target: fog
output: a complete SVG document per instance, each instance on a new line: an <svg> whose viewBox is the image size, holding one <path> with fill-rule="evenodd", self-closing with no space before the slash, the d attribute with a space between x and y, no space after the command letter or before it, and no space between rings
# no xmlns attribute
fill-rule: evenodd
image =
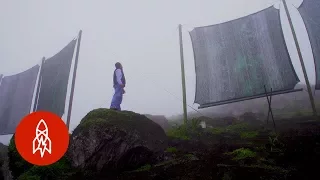
<svg viewBox="0 0 320 180"><path fill-rule="evenodd" d="M71 129L75 128L83 116L91 110L102 107L109 108L113 93L112 82L114 63L118 61L122 63L127 80L126 92L122 106L123 109L145 114L159 114L169 116L182 113L182 98L178 24L183 24L183 33L186 79L187 95L187 103L196 109L198 105L193 105L195 90L195 77L193 53L190 38L188 33L193 27L220 23L248 15L254 13L279 2L274 0L224 0L192 1L180 0L170 1L166 0L156 1L145 0L125 1L110 1L60 0L50 1L30 0L26 1L22 0L9 1L1 0L0 5L0 74L11 75L21 72L41 62L43 56L49 58L59 51L78 34L79 30L83 30L78 68L71 120ZM315 81L313 58L307 34L301 18L294 6L299 6L302 0L287 0L302 48L302 52L308 71L310 81L313 85ZM284 22L283 27L284 32L290 35L285 35L290 55L299 78L304 83L303 75L288 24ZM0 137L0 142L8 143L9 138ZM282 10L281 22L287 21ZM194 111L189 107L187 111ZM67 119L65 114L62 119Z"/></svg>

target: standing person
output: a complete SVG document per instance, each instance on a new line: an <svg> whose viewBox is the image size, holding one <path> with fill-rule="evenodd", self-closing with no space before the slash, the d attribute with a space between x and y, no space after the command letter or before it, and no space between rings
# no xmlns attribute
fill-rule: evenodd
<svg viewBox="0 0 320 180"><path fill-rule="evenodd" d="M123 68L121 64L122 63L117 62L115 65L115 69L116 68L113 75L113 86L115 90L115 92L113 96L111 104L110 109L121 111L121 106L120 106L122 102L123 96L124 92L125 94L124 88L126 84L125 75L124 77Z"/></svg>

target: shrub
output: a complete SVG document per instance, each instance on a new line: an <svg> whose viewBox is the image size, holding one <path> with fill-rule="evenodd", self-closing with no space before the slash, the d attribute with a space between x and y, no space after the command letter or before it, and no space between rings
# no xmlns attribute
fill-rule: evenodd
<svg viewBox="0 0 320 180"><path fill-rule="evenodd" d="M63 179L67 179L68 175L68 173L72 172L72 170L68 161L65 157L63 157L57 162L51 165L47 166L34 166L24 173L18 177L18 180L33 179L44 179L48 180Z"/></svg>
<svg viewBox="0 0 320 180"><path fill-rule="evenodd" d="M188 140L190 139L188 135L187 129L185 125L182 125L175 128L173 128L169 130L168 129L167 136L180 139L184 140Z"/></svg>
<svg viewBox="0 0 320 180"><path fill-rule="evenodd" d="M227 131L232 132L242 132L247 131L249 130L249 126L248 123L238 123L231 125L226 128Z"/></svg>
<svg viewBox="0 0 320 180"><path fill-rule="evenodd" d="M14 179L18 178L19 176L30 169L33 165L24 160L20 155L17 150L15 144L14 139L14 135L13 135L10 141L8 149L9 164L9 168Z"/></svg>
<svg viewBox="0 0 320 180"><path fill-rule="evenodd" d="M166 152L175 153L177 153L178 149L177 151L177 148L173 147L168 147L166 150Z"/></svg>
<svg viewBox="0 0 320 180"><path fill-rule="evenodd" d="M29 163L22 158L18 152L16 148L14 140L14 135L10 141L10 142L8 150L9 162L9 168L14 179L23 180L37 180L44 179L49 180L58 179L62 179L66 178L69 174L73 172L73 168L72 170L69 162L66 157L62 157L59 161L51 165L47 166L36 166Z"/></svg>
<svg viewBox="0 0 320 180"><path fill-rule="evenodd" d="M218 135L216 134L221 134L225 132L225 129L223 128L216 127L214 128L210 128L209 132L210 131L212 133Z"/></svg>
<svg viewBox="0 0 320 180"><path fill-rule="evenodd" d="M244 139L255 138L258 134L258 132L256 131L248 131L246 132L241 132L240 135L242 139Z"/></svg>
<svg viewBox="0 0 320 180"><path fill-rule="evenodd" d="M200 124L201 120L199 119L193 118L195 119L192 119L185 124L183 124L179 126L173 128L169 130L168 129L167 136L176 138L185 140L189 140L192 135L198 134L200 133L202 129L200 126Z"/></svg>
<svg viewBox="0 0 320 180"><path fill-rule="evenodd" d="M241 149L237 149L232 152L227 153L227 155L229 155L233 156L233 160L241 160L249 158L255 158L256 156L256 152L254 152L249 149L243 148L239 148Z"/></svg>
<svg viewBox="0 0 320 180"><path fill-rule="evenodd" d="M135 172L148 171L151 169L151 165L150 164L146 164L148 165L145 165L136 170L135 171Z"/></svg>

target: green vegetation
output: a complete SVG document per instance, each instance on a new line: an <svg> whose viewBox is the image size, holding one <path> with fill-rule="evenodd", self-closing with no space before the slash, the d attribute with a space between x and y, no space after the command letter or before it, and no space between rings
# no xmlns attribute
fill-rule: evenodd
<svg viewBox="0 0 320 180"><path fill-rule="evenodd" d="M269 136L270 151L272 152L281 150L277 147L281 147L282 145L282 143L278 140L278 136L272 137L273 136Z"/></svg>
<svg viewBox="0 0 320 180"><path fill-rule="evenodd" d="M247 167L254 168L261 168L273 171L275 171L283 173L288 173L289 171L290 170L286 170L280 167L268 165L260 164L262 165L251 165Z"/></svg>
<svg viewBox="0 0 320 180"><path fill-rule="evenodd" d="M68 177L69 174L73 172L73 170L71 167L69 162L66 157L62 157L59 161L51 165L47 166L35 166L29 163L22 158L18 152L16 148L14 140L14 135L10 141L10 142L8 150L9 162L9 168L14 179L21 180L32 180L49 179L47 180L56 179L64 179L64 177Z"/></svg>
<svg viewBox="0 0 320 180"><path fill-rule="evenodd" d="M8 149L9 164L9 168L14 179L18 178L19 176L30 169L33 165L29 163L22 158L18 152L16 148L14 139L14 135L13 135L10 141Z"/></svg>
<svg viewBox="0 0 320 180"><path fill-rule="evenodd" d="M222 180L232 180L232 177L229 172L225 172L223 178L222 176Z"/></svg>
<svg viewBox="0 0 320 180"><path fill-rule="evenodd" d="M201 120L196 118L194 118L189 122L188 123L189 128L193 131L195 131L199 128L201 121Z"/></svg>
<svg viewBox="0 0 320 180"><path fill-rule="evenodd" d="M47 166L34 166L30 169L18 177L18 180L41 179L65 179L69 176L72 171L68 162L66 158L62 158L57 162L51 165Z"/></svg>
<svg viewBox="0 0 320 180"><path fill-rule="evenodd" d="M192 154L187 154L183 156L189 160L199 160L199 158Z"/></svg>
<svg viewBox="0 0 320 180"><path fill-rule="evenodd" d="M146 164L148 165L145 165L134 171L135 172L149 171L150 170L152 166L150 164Z"/></svg>
<svg viewBox="0 0 320 180"><path fill-rule="evenodd" d="M242 139L247 139L254 138L260 133L257 131L252 130L252 127L251 130L249 126L247 123L239 122L241 123L236 123L228 126L226 127L217 127L209 128L208 131L215 135L218 135L223 133L227 133L238 134L240 135Z"/></svg>
<svg viewBox="0 0 320 180"><path fill-rule="evenodd" d="M226 130L224 128L218 127L214 127L216 128L210 128L210 132L216 135L224 133Z"/></svg>
<svg viewBox="0 0 320 180"><path fill-rule="evenodd" d="M316 166L318 155L316 151L319 144L318 138L310 137L300 137L300 135L295 135L291 131L287 134L284 132L278 133L272 132L267 128L261 128L259 123L249 120L245 122L241 121L225 119L218 122L214 128L201 129L200 125L201 119L192 119L186 124L178 125L167 131L167 136L185 140L189 140L195 136L195 143L181 141L174 139L167 144L176 144L169 147L166 144L161 150L170 153L169 157L163 158L162 153L159 159L166 159L153 165L154 161L138 161L139 166L135 166L124 173L116 176L125 175L132 179L138 179L134 177L151 176L155 179L161 179L175 176L180 179L199 179L211 176L211 178L228 180L237 178L244 179L248 174L255 177L251 179L284 179L289 176L296 175L304 176L313 172L317 173ZM104 168L102 172L93 171L91 176L91 169L81 169L78 174L77 170L72 168L66 156L56 163L46 167L33 166L22 159L16 149L13 136L10 142L9 148L10 168L15 180L49 180L57 179L61 180L73 178L78 179L78 175L82 175L88 179L95 179L100 174L108 173ZM94 110L87 114L76 129L76 131L82 128L99 131L104 126L116 125L126 130L149 128L143 123L147 121L143 116L130 112L119 112L103 109ZM225 153L226 149L232 149L232 151ZM289 125L280 125L286 129ZM105 137L105 134L101 133L100 137ZM313 149L307 145L312 144ZM167 138L163 133L165 141ZM95 163L89 163L90 166ZM91 158L95 160L99 158ZM152 127L154 123L149 126Z"/></svg>
<svg viewBox="0 0 320 180"><path fill-rule="evenodd" d="M170 137L171 137L184 140L188 140L190 139L188 135L188 132L186 126L182 125L177 127L176 127L169 130L168 129L167 136Z"/></svg>
<svg viewBox="0 0 320 180"><path fill-rule="evenodd" d="M160 138L165 137L165 133L159 131L163 131L157 124L153 122L149 119L146 116L129 111L116 111L104 108L98 108L100 109L95 109L91 111L83 118L78 126L74 129L73 134L78 134L80 131L84 137L93 131L99 132L103 129L108 129L114 127L118 127L116 128L126 132L131 132L132 130L136 130L136 132L142 132L146 131L146 129L150 130L151 129L155 130L154 135ZM144 133L140 134L142 138L146 138L148 135Z"/></svg>
<svg viewBox="0 0 320 180"><path fill-rule="evenodd" d="M189 120L188 119L187 124L183 124L179 126L171 128L171 129L167 131L167 136L184 140L189 140L194 134L199 135L199 134L201 130L200 124L201 120L199 119L194 118L194 119Z"/></svg>
<svg viewBox="0 0 320 180"><path fill-rule="evenodd" d="M24 173L26 174L23 174L20 176L19 177L17 180L41 180L41 177L37 175L31 175Z"/></svg>
<svg viewBox="0 0 320 180"><path fill-rule="evenodd" d="M255 138L258 134L258 132L256 131L249 131L247 132L241 132L240 135L242 139L246 139Z"/></svg>
<svg viewBox="0 0 320 180"><path fill-rule="evenodd" d="M178 151L177 148L173 147L168 147L166 150L166 152L175 153L179 152Z"/></svg>
<svg viewBox="0 0 320 180"><path fill-rule="evenodd" d="M192 154L186 154L185 156L188 158L191 158L196 157Z"/></svg>
<svg viewBox="0 0 320 180"><path fill-rule="evenodd" d="M227 126L226 131L228 132L237 133L247 131L249 130L249 126L248 123L246 123L240 122L242 123L238 123L231 125Z"/></svg>
<svg viewBox="0 0 320 180"><path fill-rule="evenodd" d="M237 149L231 152L225 154L233 156L233 160L241 160L249 158L255 158L256 156L256 152L254 152L249 149L243 148L239 148L241 149Z"/></svg>

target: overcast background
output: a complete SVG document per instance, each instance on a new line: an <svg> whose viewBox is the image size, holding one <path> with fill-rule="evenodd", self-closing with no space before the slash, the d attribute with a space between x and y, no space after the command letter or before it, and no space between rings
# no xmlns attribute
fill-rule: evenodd
<svg viewBox="0 0 320 180"><path fill-rule="evenodd" d="M187 104L192 105L194 100L195 82L194 61L189 32L193 27L220 23L248 15L266 8L274 4L279 8L279 1L271 0L210 0L206 1L168 0L152 1L148 0L120 1L57 0L53 1L29 0L18 0L12 1L0 0L0 74L11 75L21 72L40 62L43 56L49 58L59 51L77 35L80 29L83 30L72 113L71 122L71 129L74 129L84 115L93 109L101 107L109 107L113 93L112 78L115 62L119 61L123 64L127 82L126 92L123 103L122 108L140 113L159 114L168 116L182 113L182 103L178 99L182 99L181 86L181 79L178 24L183 24L183 31L187 95ZM313 59L307 34L301 18L294 6L299 6L302 0L287 0L301 44L311 83L314 84L315 79ZM304 82L301 68L286 19L282 10L281 22L285 22L283 26L291 58L301 81ZM0 141L7 144L10 137L1 136Z"/></svg>

